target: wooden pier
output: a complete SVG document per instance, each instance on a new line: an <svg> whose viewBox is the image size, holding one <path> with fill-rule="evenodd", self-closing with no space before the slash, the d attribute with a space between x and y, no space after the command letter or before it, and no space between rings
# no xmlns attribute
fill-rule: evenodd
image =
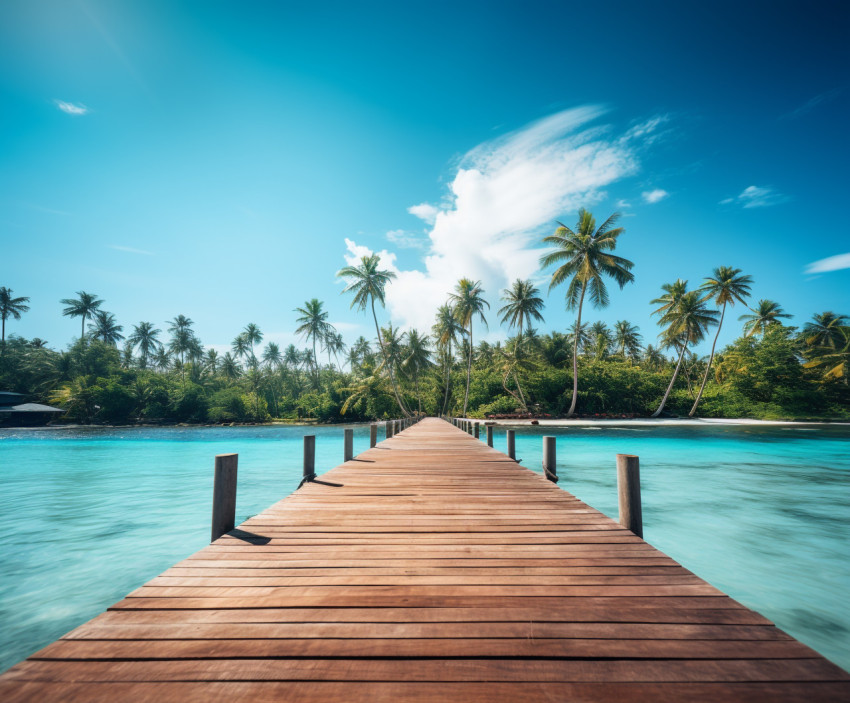
<svg viewBox="0 0 850 703"><path fill-rule="evenodd" d="M0 680L0 701L17 701L335 701L701 701L850 701L850 676L758 614L742 606L618 524L543 478L442 420L426 419L323 475L130 594L105 612L9 670Z"/></svg>

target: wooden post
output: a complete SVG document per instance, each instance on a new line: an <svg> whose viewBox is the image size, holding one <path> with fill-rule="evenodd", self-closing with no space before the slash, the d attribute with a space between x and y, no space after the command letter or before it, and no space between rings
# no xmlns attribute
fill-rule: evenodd
<svg viewBox="0 0 850 703"><path fill-rule="evenodd" d="M632 455L618 454L616 458L618 485L619 523L624 527L630 530L639 537L643 538L642 519L642 510L640 486L639 457Z"/></svg>
<svg viewBox="0 0 850 703"><path fill-rule="evenodd" d="M303 476L302 483L312 481L315 477L315 435L305 435L303 439Z"/></svg>
<svg viewBox="0 0 850 703"><path fill-rule="evenodd" d="M386 423L386 438L391 438L393 435L393 421L391 420L387 420Z"/></svg>
<svg viewBox="0 0 850 703"><path fill-rule="evenodd" d="M474 437L475 439L479 439L480 435L479 423L475 421L474 426Z"/></svg>
<svg viewBox="0 0 850 703"><path fill-rule="evenodd" d="M467 433L470 435L474 434L473 433L473 425L472 421L467 421Z"/></svg>
<svg viewBox="0 0 850 703"><path fill-rule="evenodd" d="M493 431L494 429L492 425L486 426L487 443L489 447L493 447Z"/></svg>
<svg viewBox="0 0 850 703"><path fill-rule="evenodd" d="M234 529L235 523L238 454L224 454L215 456L214 469L214 483L212 517L211 542L215 541L224 534Z"/></svg>
<svg viewBox="0 0 850 703"><path fill-rule="evenodd" d="M511 459L516 460L515 447L515 430L509 428L506 432L507 450L507 454Z"/></svg>
<svg viewBox="0 0 850 703"><path fill-rule="evenodd" d="M556 438L553 436L543 436L543 467L546 478L555 483L558 482L556 458Z"/></svg>
<svg viewBox="0 0 850 703"><path fill-rule="evenodd" d="M353 436L354 432L353 429L344 429L344 461L350 461L353 457Z"/></svg>
<svg viewBox="0 0 850 703"><path fill-rule="evenodd" d="M377 423L370 423L370 448L374 448L377 443Z"/></svg>

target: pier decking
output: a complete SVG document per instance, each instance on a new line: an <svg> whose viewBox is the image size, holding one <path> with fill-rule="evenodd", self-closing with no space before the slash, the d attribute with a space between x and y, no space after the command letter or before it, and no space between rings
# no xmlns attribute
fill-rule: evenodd
<svg viewBox="0 0 850 703"><path fill-rule="evenodd" d="M426 419L322 476L156 578L98 616L0 676L0 700L241 701L292 700L333 701L415 700L510 701L816 701L850 700L850 676L602 514L502 454L439 419Z"/></svg>

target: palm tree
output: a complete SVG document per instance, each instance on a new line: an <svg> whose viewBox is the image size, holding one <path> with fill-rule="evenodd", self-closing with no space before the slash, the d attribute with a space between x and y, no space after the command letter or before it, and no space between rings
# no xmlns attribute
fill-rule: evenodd
<svg viewBox="0 0 850 703"><path fill-rule="evenodd" d="M250 353L252 361L252 366L257 367L257 362L254 350L254 345L259 343L263 340L263 335L259 327L253 323L249 323L246 327L243 333L250 347Z"/></svg>
<svg viewBox="0 0 850 703"><path fill-rule="evenodd" d="M372 353L370 345L367 339L361 335L350 348L349 353L349 361L351 370L353 371L353 363L363 364L367 357Z"/></svg>
<svg viewBox="0 0 850 703"><path fill-rule="evenodd" d="M568 331L566 338L569 346L581 351L582 354L585 354L591 343L591 336L589 332L589 326L587 322L579 324L573 322Z"/></svg>
<svg viewBox="0 0 850 703"><path fill-rule="evenodd" d="M191 349L191 343L194 335L191 329L192 320L185 316L180 314L170 322L168 330L172 337L169 343L169 351L175 355L179 355L181 375L181 379L185 386L184 358L185 353Z"/></svg>
<svg viewBox="0 0 850 703"><path fill-rule="evenodd" d="M763 299L758 301L757 307L751 309L752 314L745 314L739 317L739 321L745 321L743 328L745 333L745 337L749 337L755 334L763 334L770 325L777 324L781 324L780 318L791 318L792 315L786 314L780 305L774 301Z"/></svg>
<svg viewBox="0 0 850 703"><path fill-rule="evenodd" d="M421 416L422 411L421 396L419 386L419 379L421 371L433 365L431 359L432 355L431 342L428 336L424 335L420 335L416 329L412 329L407 332L407 355L402 364L403 368L412 370L418 405L418 412Z"/></svg>
<svg viewBox="0 0 850 703"><path fill-rule="evenodd" d="M662 367L666 360L660 349L650 344L645 348L643 355L642 364L651 369L656 371Z"/></svg>
<svg viewBox="0 0 850 703"><path fill-rule="evenodd" d="M133 327L133 331L127 339L134 347L138 347L140 355L140 362L141 368L147 368L148 357L161 346L158 337L161 330L154 328L153 323L143 321Z"/></svg>
<svg viewBox="0 0 850 703"><path fill-rule="evenodd" d="M217 373L219 356L218 352L214 349L208 349L206 355L206 367L209 371L212 376L215 377Z"/></svg>
<svg viewBox="0 0 850 703"><path fill-rule="evenodd" d="M639 332L639 328L626 320L620 320L615 323L614 328L614 339L615 343L619 349L621 355L625 358L634 359L639 353L642 336Z"/></svg>
<svg viewBox="0 0 850 703"><path fill-rule="evenodd" d="M468 354L467 375L465 393L462 414L466 415L467 409L474 347L473 340L473 321L475 316L479 317L483 324L487 327L487 322L483 312L485 306L489 309L489 303L483 299L483 291L480 281L475 282L464 277L456 284L455 292L450 294L449 298L452 302L455 316L458 322L466 331L469 348Z"/></svg>
<svg viewBox="0 0 850 703"><path fill-rule="evenodd" d="M734 305L738 301L746 306L746 299L750 294L752 279L749 275L741 275L741 269L726 266L722 266L714 269L712 276L706 278L700 289L705 293L704 300L712 299L716 305L721 308L721 315L701 384L694 403L689 413L689 418L694 415L704 390L713 361L717 342L724 320L727 304Z"/></svg>
<svg viewBox="0 0 850 703"><path fill-rule="evenodd" d="M327 321L328 314L323 308L323 303L314 297L309 301L305 302L304 306L294 310L301 315L295 321L300 324L295 333L312 340L313 352L313 360L316 388L319 382L318 367L316 360L316 342L324 339L331 327Z"/></svg>
<svg viewBox="0 0 850 703"><path fill-rule="evenodd" d="M501 316L500 323L507 323L510 329L516 326L518 330L517 355L521 356L522 352L523 332L524 325L531 320L543 321L543 317L540 311L545 306L542 298L538 296L539 289L530 282L517 279L512 285L510 289L503 290L502 299L506 304L497 312ZM513 375L524 406L527 409L519 380L516 373L516 366L513 367Z"/></svg>
<svg viewBox="0 0 850 703"><path fill-rule="evenodd" d="M100 308L104 301L96 296L83 291L79 291L76 298L69 298L60 300L60 303L67 306L63 311L63 316L76 317L81 317L81 340L85 335L85 327L87 318Z"/></svg>
<svg viewBox="0 0 850 703"><path fill-rule="evenodd" d="M449 395L451 371L453 363L452 344L457 342L459 336L463 331L458 322L451 305L445 304L438 309L436 322L432 328L433 333L440 348L446 350L445 357L445 390L441 411L442 416L446 414Z"/></svg>
<svg viewBox="0 0 850 703"><path fill-rule="evenodd" d="M393 327L391 322L387 328L381 328L382 346L385 352L385 361L383 365L389 367L391 377L395 377L395 371L400 369L402 363L405 356L405 350L403 336L398 329ZM403 395L401 395L401 411L407 415L411 414L407 406Z"/></svg>
<svg viewBox="0 0 850 703"><path fill-rule="evenodd" d="M378 341L386 365L390 366L390 376L395 397L398 404L403 413L408 414L401 399L398 389L392 366L387 363L386 351L383 345L382 337L375 310L375 299L383 306L385 305L385 286L397 277L393 271L379 269L380 258L377 254L361 257L360 266L347 266L337 272L337 276L348 280L348 284L342 292L354 292L351 308L357 307L361 311L366 309L367 305L371 306Z"/></svg>
<svg viewBox="0 0 850 703"><path fill-rule="evenodd" d="M165 371L168 369L171 359L168 350L161 346L154 352L153 359L153 365L161 371Z"/></svg>
<svg viewBox="0 0 850 703"><path fill-rule="evenodd" d="M12 289L4 286L0 288L0 318L2 321L2 333L0 333L0 344L5 344L5 324L7 319L11 318L16 320L20 320L22 313L29 312L29 306L25 304L30 301L29 297L12 297Z"/></svg>
<svg viewBox="0 0 850 703"><path fill-rule="evenodd" d="M631 271L634 263L611 253L616 247L618 239L625 231L623 227L614 227L619 217L619 213L614 212L597 230L595 219L591 213L581 208L575 232L561 223L554 234L544 238L544 243L555 245L555 250L541 257L541 264L544 268L559 263L550 281L549 291L569 279L566 297L568 310L578 309L576 327L580 330L582 310L585 296L588 292L594 307L601 308L608 305L609 298L603 275L613 278L621 289L635 279ZM578 394L578 337L575 337L573 352L573 394L568 416L572 416L575 412Z"/></svg>
<svg viewBox="0 0 850 703"><path fill-rule="evenodd" d="M125 338L121 333L123 326L117 324L114 314L101 310L96 310L93 315L94 323L89 325L92 338L98 339L111 346L117 346L118 342Z"/></svg>
<svg viewBox="0 0 850 703"><path fill-rule="evenodd" d="M850 377L850 326L840 326L835 331L838 341L835 347L825 345L821 347L821 353L813 359L804 364L804 368L814 368L820 366L826 366L827 368L824 374L824 379L841 379L846 386Z"/></svg>
<svg viewBox="0 0 850 703"><path fill-rule="evenodd" d="M280 350L279 345L273 342L269 342L263 352L263 361L269 368L276 369L280 367L283 360L283 356Z"/></svg>
<svg viewBox="0 0 850 703"><path fill-rule="evenodd" d="M233 357L230 352L226 352L222 358L221 363L222 375L229 380L234 380L241 375L241 369L236 358Z"/></svg>
<svg viewBox="0 0 850 703"><path fill-rule="evenodd" d="M805 324L803 330L806 344L815 347L824 347L835 349L841 344L842 340L841 328L847 325L850 320L847 315L839 314L828 311L813 315L813 321Z"/></svg>
<svg viewBox="0 0 850 703"><path fill-rule="evenodd" d="M653 413L652 417L658 417L662 412L679 372L684 355L689 346L702 340L709 327L718 323L717 319L718 313L706 307L706 297L700 297L700 291L684 292L678 299L662 316L658 323L668 325L662 334L665 342L681 350L674 373L661 402L658 409Z"/></svg>
<svg viewBox="0 0 850 703"><path fill-rule="evenodd" d="M342 336L342 335L331 326L329 331L324 341L325 347L329 355L329 366L331 363L331 355L338 361L339 356L345 353L346 345ZM343 370L340 365L340 374Z"/></svg>
<svg viewBox="0 0 850 703"><path fill-rule="evenodd" d="M234 339L231 346L233 353L237 359L241 359L246 358L251 364L251 353L252 355L251 345L244 331L238 334Z"/></svg>

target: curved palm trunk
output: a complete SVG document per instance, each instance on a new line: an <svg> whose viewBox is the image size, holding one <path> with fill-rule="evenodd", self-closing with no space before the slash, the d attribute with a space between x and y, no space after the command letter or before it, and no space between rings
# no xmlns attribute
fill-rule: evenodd
<svg viewBox="0 0 850 703"><path fill-rule="evenodd" d="M418 414L421 415L421 396L419 388L419 370L417 365L415 376L415 387L417 396L418 408Z"/></svg>
<svg viewBox="0 0 850 703"><path fill-rule="evenodd" d="M82 318L81 333L81 340L83 339L85 332L85 328L86 314L83 314Z"/></svg>
<svg viewBox="0 0 850 703"><path fill-rule="evenodd" d="M672 389L676 379L686 350L688 345L688 339L686 338L681 350L677 364L675 368L673 376L670 382L659 407L651 416L653 418L658 417L663 410L669 395Z"/></svg>
<svg viewBox="0 0 850 703"><path fill-rule="evenodd" d="M694 403L689 413L689 417L693 417L699 403L704 390L714 357L716 344L721 330L725 313L727 303L725 301L724 303L718 327L712 346L710 356L703 378L701 385Z"/></svg>
<svg viewBox="0 0 850 703"><path fill-rule="evenodd" d="M377 337L384 361L389 369L393 390L398 406L405 415L411 415L407 409L401 398L398 390L394 372L393 365L389 363L383 343L382 337L378 323L374 306L374 299L370 299L374 322L376 329Z"/></svg>
<svg viewBox="0 0 850 703"><path fill-rule="evenodd" d="M570 407L566 417L574 416L577 402L578 378L577 366L578 346L580 331L583 302L586 290L586 284L583 284L580 300L576 325L576 332L574 337L573 364L573 394Z"/></svg>
<svg viewBox="0 0 850 703"><path fill-rule="evenodd" d="M468 360L467 377L463 408L463 416L466 417L467 408L470 383L473 352L473 329L472 318L470 318L469 329L469 349Z"/></svg>
<svg viewBox="0 0 850 703"><path fill-rule="evenodd" d="M513 376L520 396L521 404L526 412L528 412L528 406L526 401L520 384L519 376L514 368ZM521 353L521 347L523 340L523 326L522 319L520 319L519 330L518 349Z"/></svg>
<svg viewBox="0 0 850 703"><path fill-rule="evenodd" d="M451 340L449 340L447 347L447 358L445 380L445 388L444 399L442 407L442 415L446 414L448 402L449 394L452 359Z"/></svg>

